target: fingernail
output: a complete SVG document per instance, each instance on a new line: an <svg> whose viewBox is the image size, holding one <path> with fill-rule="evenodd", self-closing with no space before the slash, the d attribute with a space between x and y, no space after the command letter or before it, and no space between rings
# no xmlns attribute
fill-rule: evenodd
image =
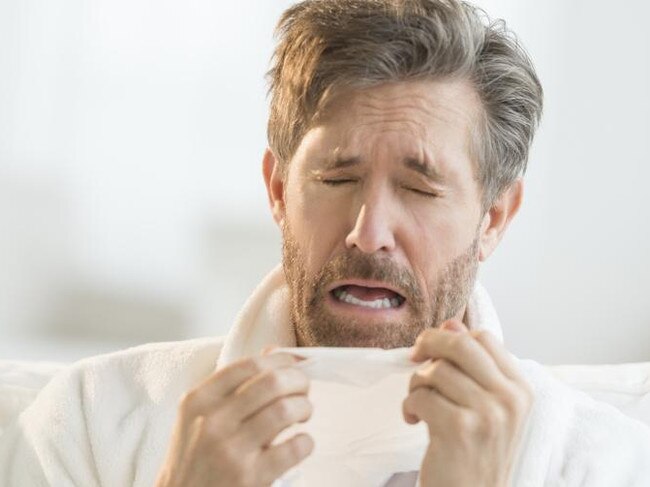
<svg viewBox="0 0 650 487"><path fill-rule="evenodd" d="M272 352L274 348L278 348L275 346L266 346L262 348L261 354L263 355L267 355L271 352Z"/></svg>
<svg viewBox="0 0 650 487"><path fill-rule="evenodd" d="M448 321L444 323L443 324L441 328L443 328L442 329L454 332L463 332L465 328L458 323L453 321Z"/></svg>

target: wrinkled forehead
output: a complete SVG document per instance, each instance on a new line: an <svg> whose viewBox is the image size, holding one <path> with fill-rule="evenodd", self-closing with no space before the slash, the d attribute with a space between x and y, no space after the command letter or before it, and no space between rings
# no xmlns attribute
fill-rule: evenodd
<svg viewBox="0 0 650 487"><path fill-rule="evenodd" d="M410 146L422 145L444 151L461 151L469 155L473 163L476 159L476 145L480 137L480 124L483 119L483 107L477 92L469 81L456 79L437 81L425 80L388 83L368 88L352 88L333 90L324 100L311 128L318 130L325 128L322 141L338 152L380 139L389 140L396 150L402 149L408 151ZM419 150L423 147L412 147L411 150Z"/></svg>

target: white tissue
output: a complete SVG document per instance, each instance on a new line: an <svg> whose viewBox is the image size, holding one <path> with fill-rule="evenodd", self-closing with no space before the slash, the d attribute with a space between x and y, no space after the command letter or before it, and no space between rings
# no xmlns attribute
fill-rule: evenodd
<svg viewBox="0 0 650 487"><path fill-rule="evenodd" d="M308 432L315 441L315 449L307 459L275 483L272 487L365 487L382 487L394 473L418 471L428 443L428 432L424 422L409 426L402 417L402 401L406 397L411 374L421 366L409 360L409 348L390 350L359 348L279 348L273 352L290 352L307 358L295 365L304 370L311 379L309 396L314 408L311 419L306 423L293 426L282 433L275 442L281 442L299 432Z"/></svg>

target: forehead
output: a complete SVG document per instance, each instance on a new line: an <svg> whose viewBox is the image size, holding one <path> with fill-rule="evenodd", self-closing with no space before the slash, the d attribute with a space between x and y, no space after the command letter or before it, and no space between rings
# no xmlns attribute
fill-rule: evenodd
<svg viewBox="0 0 650 487"><path fill-rule="evenodd" d="M321 150L341 152L349 148L371 145L376 148L384 141L393 151L420 152L426 149L441 152L457 151L472 155L479 118L482 113L482 104L475 89L469 81L461 80L438 81L424 80L392 83L369 88L343 91L332 95L325 104L309 136L317 136L324 145Z"/></svg>
<svg viewBox="0 0 650 487"><path fill-rule="evenodd" d="M472 84L465 80L442 81L427 80L392 83L364 89L350 90L331 95L311 129L307 131L294 154L289 173L297 175L312 171L320 171L349 166L392 170L412 169L429 180L465 191L478 191L476 147L478 139L477 123L482 116L482 104Z"/></svg>

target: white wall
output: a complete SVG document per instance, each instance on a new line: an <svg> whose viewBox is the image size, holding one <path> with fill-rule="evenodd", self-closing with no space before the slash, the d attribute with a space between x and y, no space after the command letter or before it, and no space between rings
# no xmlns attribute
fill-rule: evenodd
<svg viewBox="0 0 650 487"><path fill-rule="evenodd" d="M5 0L0 5L0 357L68 359L140 342L226 332L235 314L256 282L279 258L279 237L267 211L259 161L265 144L266 105L264 75L272 48L272 26L289 1L257 1L242 7L213 1L79 0L75 1ZM650 267L646 253L650 232L650 194L646 189L650 174L650 39L643 20L650 14L648 3L630 2L618 12L606 1L480 1L493 16L504 16L531 52L546 91L546 113L531 157L524 208L497 252L481 272L502 317L508 346L518 355L549 363L649 361L650 355Z"/></svg>

